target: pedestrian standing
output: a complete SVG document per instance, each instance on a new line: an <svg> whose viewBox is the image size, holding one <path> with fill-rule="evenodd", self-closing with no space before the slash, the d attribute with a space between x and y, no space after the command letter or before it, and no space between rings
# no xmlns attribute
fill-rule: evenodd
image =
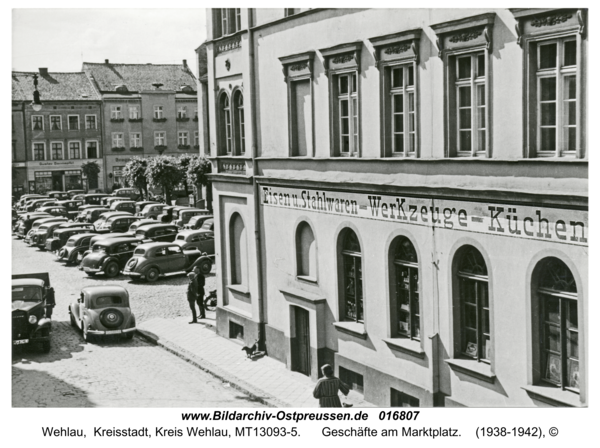
<svg viewBox="0 0 600 448"><path fill-rule="evenodd" d="M342 407L340 399L338 395L338 391L341 391L346 397L350 390L348 386L338 378L334 376L333 368L329 364L325 364L321 369L324 376L317 383L313 393L314 398L319 399L319 407L325 408L326 407Z"/></svg>
<svg viewBox="0 0 600 448"><path fill-rule="evenodd" d="M199 267L195 266L192 272L196 275L195 279L197 288L197 302L200 312L200 318L205 319L206 317L204 304L205 284L205 277L201 272Z"/></svg>
<svg viewBox="0 0 600 448"><path fill-rule="evenodd" d="M193 318L190 324L197 323L197 315L195 305L197 300L198 292L195 272L189 272L188 275L189 280L187 292L187 298L190 308L192 312L192 316Z"/></svg>

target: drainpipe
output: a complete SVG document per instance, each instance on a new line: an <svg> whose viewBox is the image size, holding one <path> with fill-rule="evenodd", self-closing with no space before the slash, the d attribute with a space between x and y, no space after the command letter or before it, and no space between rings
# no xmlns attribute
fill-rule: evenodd
<svg viewBox="0 0 600 448"><path fill-rule="evenodd" d="M249 103L251 107L252 145L252 162L253 174L252 178L254 199L254 229L256 245L256 264L258 268L258 276L257 281L258 285L259 331L258 337L259 341L259 348L266 352L266 340L264 328L265 324L264 305L263 264L261 231L260 206L260 192L256 177L258 170L256 159L258 154L256 111L255 84L255 68L254 37L255 33L252 29L254 20L254 9L248 7L248 34L249 56L249 90L248 88Z"/></svg>

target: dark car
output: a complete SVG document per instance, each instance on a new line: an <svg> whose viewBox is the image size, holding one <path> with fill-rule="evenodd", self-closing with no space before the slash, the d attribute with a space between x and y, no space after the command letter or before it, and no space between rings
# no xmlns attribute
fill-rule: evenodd
<svg viewBox="0 0 600 448"><path fill-rule="evenodd" d="M24 238L31 228L35 221L44 218L52 218L52 216L48 214L44 213L30 213L19 216L13 228L13 233L19 238Z"/></svg>
<svg viewBox="0 0 600 448"><path fill-rule="evenodd" d="M12 346L40 343L43 351L46 353L50 351L51 317L55 304L54 290L50 287L49 275L45 273L12 275Z"/></svg>
<svg viewBox="0 0 600 448"><path fill-rule="evenodd" d="M192 207L186 206L167 206L163 209L163 213L157 217L157 220L164 223L174 223L179 217L179 211L186 209L192 209Z"/></svg>
<svg viewBox="0 0 600 448"><path fill-rule="evenodd" d="M152 241L159 242L174 242L178 229L176 225L170 224L153 224L155 225L144 226L136 230L135 237L144 242L148 242Z"/></svg>
<svg viewBox="0 0 600 448"><path fill-rule="evenodd" d="M124 335L128 340L133 337L136 327L135 317L131 310L130 305L129 295L126 289L120 286L105 285L101 286L90 286L83 288L77 302L69 304L69 310L71 325L81 330L85 342L91 342L91 336L118 335Z"/></svg>
<svg viewBox="0 0 600 448"><path fill-rule="evenodd" d="M30 244L39 248L45 251L46 244L46 240L51 237L56 229L64 222L56 221L43 224L31 235L30 240Z"/></svg>
<svg viewBox="0 0 600 448"><path fill-rule="evenodd" d="M79 206L83 205L83 201L69 199L71 200L59 201L58 201L56 205L59 206L66 208L67 212L69 218L74 220L77 217L78 213Z"/></svg>
<svg viewBox="0 0 600 448"><path fill-rule="evenodd" d="M71 199L75 196L77 195L81 195L85 194L85 190L77 189L73 189L75 190L68 190L67 193Z"/></svg>
<svg viewBox="0 0 600 448"><path fill-rule="evenodd" d="M119 238L107 239L93 245L91 251L82 259L79 269L84 271L90 277L102 272L109 278L116 277L125 266L126 262L131 258L135 249L140 243L139 239L129 237Z"/></svg>
<svg viewBox="0 0 600 448"><path fill-rule="evenodd" d="M188 223L184 225L184 229L197 230L199 230L206 221L210 219L212 224L213 221L214 223L213 216L213 215L208 214L210 215L198 215L191 218ZM214 229L210 229L208 230L212 230Z"/></svg>
<svg viewBox="0 0 600 448"><path fill-rule="evenodd" d="M138 216L138 220L132 223L126 233L130 235L131 236L135 236L135 231L136 233L137 229L143 227L157 224L156 220L148 219L139 219L139 217Z"/></svg>
<svg viewBox="0 0 600 448"><path fill-rule="evenodd" d="M136 212L135 213L137 214L141 212L145 207L147 205L154 204L158 204L158 202L154 201L139 201L135 203Z"/></svg>
<svg viewBox="0 0 600 448"><path fill-rule="evenodd" d="M78 213L75 220L81 222L83 222L85 218L86 214L86 210L88 210L92 208L98 208L98 205L90 204L83 204L78 207Z"/></svg>
<svg viewBox="0 0 600 448"><path fill-rule="evenodd" d="M69 193L68 192L58 191L51 191L47 193L47 194L49 198L55 199L60 201L69 199L70 197Z"/></svg>
<svg viewBox="0 0 600 448"><path fill-rule="evenodd" d="M23 239L26 244L31 244L31 238L40 226L50 223L55 222L66 223L67 219L63 217L54 217L49 215L47 216L43 216L40 218L33 218L34 222L31 225L29 230Z"/></svg>
<svg viewBox="0 0 600 448"><path fill-rule="evenodd" d="M124 197L128 198L131 200L135 201L139 200L141 196L140 195L139 190L138 190L134 188L120 188L122 189L118 189L113 192L113 196Z"/></svg>
<svg viewBox="0 0 600 448"><path fill-rule="evenodd" d="M69 219L69 215L67 210L65 207L57 205L52 205L54 206L48 206L40 207L37 212L47 213L53 216L60 216Z"/></svg>
<svg viewBox="0 0 600 448"><path fill-rule="evenodd" d="M136 210L134 201L130 201L126 200L124 201L118 201L114 202L110 205L110 209L114 211L120 211L127 212L133 214L135 214Z"/></svg>
<svg viewBox="0 0 600 448"><path fill-rule="evenodd" d="M27 195L23 195L15 205L17 209L23 208L25 204L26 203L35 199L39 199L48 198L48 196L46 195L34 194L25 194Z"/></svg>
<svg viewBox="0 0 600 448"><path fill-rule="evenodd" d="M172 222L180 228L184 228L185 226L193 217L203 215L210 215L211 213L210 211L201 209L193 208L188 208L186 209L182 209L177 212L177 217L174 212L174 217Z"/></svg>
<svg viewBox="0 0 600 448"><path fill-rule="evenodd" d="M55 205L57 201L53 199L50 199L47 198L43 199L36 199L30 202L26 203L23 209L23 212L31 212L36 211L41 207L46 206Z"/></svg>
<svg viewBox="0 0 600 448"><path fill-rule="evenodd" d="M98 235L95 233L80 233L82 234L77 234L70 237L62 248L58 250L57 255L58 260L64 260L67 265L78 263L83 259L84 253L88 251L90 246L90 242L93 237Z"/></svg>
<svg viewBox="0 0 600 448"><path fill-rule="evenodd" d="M126 197L122 197L108 196L101 199L101 206L105 206L110 208L110 206L113 202L120 201L124 201L129 199Z"/></svg>
<svg viewBox="0 0 600 448"><path fill-rule="evenodd" d="M104 213L109 211L110 210L104 207L96 207L98 208L94 208L86 209L84 212L83 222L93 223L98 220L100 214Z"/></svg>
<svg viewBox="0 0 600 448"><path fill-rule="evenodd" d="M202 272L210 271L212 264L212 260L196 249L183 251L179 245L167 243L147 243L137 247L132 258L126 264L123 274L130 276L134 280L141 279L145 279L150 282L156 281L160 275L175 273L189 272L197 265Z"/></svg>
<svg viewBox="0 0 600 448"><path fill-rule="evenodd" d="M108 219L113 217L116 216L132 216L132 214L127 212L117 212L109 210L109 211L104 212L99 215L97 220L93 223L94 228L98 231L101 231L105 223Z"/></svg>
<svg viewBox="0 0 600 448"><path fill-rule="evenodd" d="M90 194L87 194L83 196L83 200L85 204L96 205L100 205L101 203L102 198L109 196L110 195L99 193L94 193Z"/></svg>
<svg viewBox="0 0 600 448"><path fill-rule="evenodd" d="M57 251L67 244L67 242L71 236L78 234L85 233L89 233L91 229L88 227L84 227L79 223L73 223L80 226L78 227L67 227L65 228L61 226L59 228L55 229L52 237L46 240L46 250L53 251Z"/></svg>
<svg viewBox="0 0 600 448"><path fill-rule="evenodd" d="M180 245L185 250L195 248L210 255L214 255L214 232L201 230L182 230L176 237L174 243Z"/></svg>
<svg viewBox="0 0 600 448"><path fill-rule="evenodd" d="M128 215L113 215L108 218L105 222L97 226L96 228L99 233L115 232L122 233L128 233L131 225L139 220L139 218L134 216Z"/></svg>

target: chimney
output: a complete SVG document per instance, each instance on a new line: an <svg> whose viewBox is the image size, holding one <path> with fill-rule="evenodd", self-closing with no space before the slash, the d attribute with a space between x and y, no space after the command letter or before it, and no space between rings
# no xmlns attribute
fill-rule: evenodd
<svg viewBox="0 0 600 448"><path fill-rule="evenodd" d="M105 59L105 64L109 64L109 59Z"/></svg>
<svg viewBox="0 0 600 448"><path fill-rule="evenodd" d="M39 68L39 74L42 76L48 76L48 68Z"/></svg>
<svg viewBox="0 0 600 448"><path fill-rule="evenodd" d="M183 59L183 66L186 68L188 68L187 64L187 60L185 59Z"/></svg>

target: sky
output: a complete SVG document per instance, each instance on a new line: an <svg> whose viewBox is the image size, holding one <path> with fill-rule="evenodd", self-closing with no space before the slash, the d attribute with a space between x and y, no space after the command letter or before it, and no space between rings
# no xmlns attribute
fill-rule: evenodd
<svg viewBox="0 0 600 448"><path fill-rule="evenodd" d="M197 76L195 49L206 39L205 8L185 9L12 9L12 69L16 71L36 71L41 67L46 67L51 72L81 72L82 62L103 62L107 58L112 63L130 63L181 64L184 58Z"/></svg>

